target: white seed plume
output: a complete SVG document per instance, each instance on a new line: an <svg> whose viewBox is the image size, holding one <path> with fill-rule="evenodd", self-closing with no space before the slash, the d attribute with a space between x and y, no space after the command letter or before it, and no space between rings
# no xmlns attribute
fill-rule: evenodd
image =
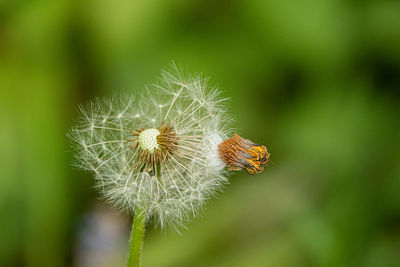
<svg viewBox="0 0 400 267"><path fill-rule="evenodd" d="M97 187L106 200L115 206L132 213L138 208L157 225L163 226L167 224L174 227L192 216L196 216L205 202L223 187L227 180L225 176L225 163L218 154L218 144L228 136L230 120L224 108L225 100L219 97L220 91L215 88L208 89L207 79L200 76L184 77L174 65L170 70L163 71L160 83L147 88L140 97L126 96L115 96L111 98L96 99L81 109L82 117L78 126L69 131L69 136L78 147L77 165L94 173ZM160 161L156 168L148 168L140 151L147 151L154 156L161 150L157 139L160 134L160 125L170 125L176 135L176 146L168 150L168 157ZM141 129L137 139L138 146L132 149L132 132Z"/></svg>

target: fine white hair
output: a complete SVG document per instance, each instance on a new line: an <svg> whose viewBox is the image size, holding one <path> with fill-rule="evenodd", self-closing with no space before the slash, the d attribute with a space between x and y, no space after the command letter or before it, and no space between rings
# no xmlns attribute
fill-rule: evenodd
<svg viewBox="0 0 400 267"><path fill-rule="evenodd" d="M93 172L96 180L96 186L106 200L113 205L131 213L138 209L157 225L162 227L167 224L174 227L191 217L198 215L204 203L219 191L227 181L224 161L219 157L218 146L230 133L229 125L231 120L226 111L226 100L220 97L221 92L216 88L208 88L207 79L200 75L184 76L173 63L170 69L162 71L159 83L150 86L138 97L127 95L121 95L108 98L99 98L80 108L82 116L77 126L69 130L69 136L77 146L76 165ZM172 126L177 135L178 144L170 157L160 163L158 175L154 177L152 173L136 167L135 162L139 160L137 150L131 149L127 140L131 138L133 130L156 128L164 121Z"/></svg>

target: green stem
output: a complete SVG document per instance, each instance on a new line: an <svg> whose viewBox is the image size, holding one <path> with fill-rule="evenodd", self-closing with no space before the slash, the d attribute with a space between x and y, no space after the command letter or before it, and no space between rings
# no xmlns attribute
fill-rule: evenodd
<svg viewBox="0 0 400 267"><path fill-rule="evenodd" d="M146 220L146 215L142 213L139 209L136 209L134 217L133 222L130 241L130 245L129 256L128 260L127 267L138 267L140 266L140 262L144 236Z"/></svg>

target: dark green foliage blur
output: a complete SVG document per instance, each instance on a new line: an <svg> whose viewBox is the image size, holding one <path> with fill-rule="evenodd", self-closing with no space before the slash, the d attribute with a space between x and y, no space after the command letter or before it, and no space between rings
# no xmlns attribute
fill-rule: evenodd
<svg viewBox="0 0 400 267"><path fill-rule="evenodd" d="M144 247L143 266L390 266L400 266L400 1L364 1L314 0L302 1L224 0L220 1L148 0L144 1L106 0L14 1L0 1L0 266L97 266L82 263L81 234L84 218L99 206L107 208L94 189L91 175L71 167L73 152L64 134L78 116L77 105L97 96L110 95L116 92L139 92L147 84L154 82L162 69L173 60L193 72L201 72L212 77L211 84L218 84L230 101L232 114L236 118L234 126L242 136L268 146L273 163L260 175L251 176L242 171L230 176L231 183L219 197L208 204L202 217L192 221L178 235L173 229L159 230L149 226ZM127 240L108 244L120 255L113 266L122 266L127 250ZM129 221L126 217L112 210L109 217ZM129 235L129 223L120 223L124 237Z"/></svg>

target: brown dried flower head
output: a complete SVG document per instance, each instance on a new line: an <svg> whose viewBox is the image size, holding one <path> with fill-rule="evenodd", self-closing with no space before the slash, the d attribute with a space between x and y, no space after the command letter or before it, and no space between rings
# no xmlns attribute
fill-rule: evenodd
<svg viewBox="0 0 400 267"><path fill-rule="evenodd" d="M229 169L227 170L239 170L244 169L251 175L263 172L264 166L268 164L270 155L267 150L265 146L257 144L249 140L245 139L241 137L235 133L233 137L225 140L218 145L218 150L221 157L226 164Z"/></svg>

